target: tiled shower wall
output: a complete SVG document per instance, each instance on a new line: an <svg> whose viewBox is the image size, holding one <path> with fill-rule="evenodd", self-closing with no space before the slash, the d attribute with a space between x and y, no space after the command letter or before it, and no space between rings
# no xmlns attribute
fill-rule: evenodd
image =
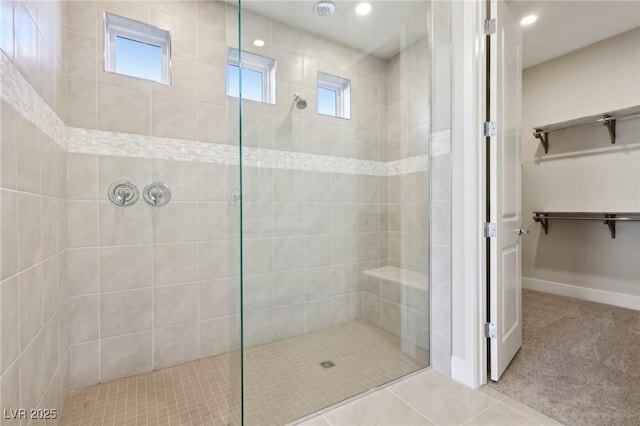
<svg viewBox="0 0 640 426"><path fill-rule="evenodd" d="M63 41L64 14L62 4L56 1L41 2L3 1L0 5L0 89L2 96L0 111L0 192L1 218L0 237L1 245L0 278L1 348L0 353L1 409L37 408L56 409L60 417L69 390L68 287L66 275L66 158L63 117L65 113L66 78L64 74ZM20 420L7 420L4 410L2 424L19 424Z"/></svg>
<svg viewBox="0 0 640 426"><path fill-rule="evenodd" d="M243 12L245 35L259 37L267 42L263 49L245 47L278 60L277 105L243 103L243 146L299 153L332 155L318 171L291 170L291 165L244 167L244 265L245 343L252 346L359 319L362 315L361 271L387 264L386 176L335 172L332 163L341 158L386 160L386 61L294 29L260 16ZM239 208L228 201L230 192L239 184L238 168L233 165L159 160L151 145L148 158L126 158L109 152L71 153L69 163L70 282L71 286L72 386L77 387L238 349ZM236 45L237 9L219 2L141 3L69 2L68 13L70 126L107 131L105 139L118 140L124 132L171 139L170 144L188 146L195 141L237 145L237 101L225 96L226 47ZM105 10L172 29L174 45L172 86L149 83L102 72L102 14ZM352 79L352 120L321 117L314 111L317 69ZM113 206L106 198L107 187L116 179L129 179L140 188L154 180L162 180L174 190L174 199L163 208L153 208L142 201L127 209ZM293 93L302 93L311 107L303 111L293 108ZM87 151L87 146L71 143L70 151Z"/></svg>

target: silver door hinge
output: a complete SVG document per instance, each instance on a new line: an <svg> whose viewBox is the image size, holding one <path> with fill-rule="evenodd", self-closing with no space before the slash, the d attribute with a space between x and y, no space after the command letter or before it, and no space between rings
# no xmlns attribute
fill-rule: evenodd
<svg viewBox="0 0 640 426"><path fill-rule="evenodd" d="M487 137L492 137L496 136L496 123L493 121L488 121L484 122L484 136Z"/></svg>
<svg viewBox="0 0 640 426"><path fill-rule="evenodd" d="M492 19L488 20L484 20L484 34L487 35L495 34L497 30L496 19Z"/></svg>
<svg viewBox="0 0 640 426"><path fill-rule="evenodd" d="M496 223L490 222L486 222L484 225L484 237L487 238L495 238L497 235L497 227Z"/></svg>
<svg viewBox="0 0 640 426"><path fill-rule="evenodd" d="M485 323L484 326L484 333L486 338L495 338L497 335L497 328L495 324L493 323Z"/></svg>

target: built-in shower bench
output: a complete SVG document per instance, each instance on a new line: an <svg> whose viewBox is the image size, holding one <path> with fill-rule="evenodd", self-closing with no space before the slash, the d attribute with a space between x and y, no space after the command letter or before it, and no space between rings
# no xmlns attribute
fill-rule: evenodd
<svg viewBox="0 0 640 426"><path fill-rule="evenodd" d="M428 274L392 266L386 266L374 269L362 271L363 277L363 313L364 319L377 325L408 342L415 343L419 348L428 349L428 336L429 332L428 315Z"/></svg>

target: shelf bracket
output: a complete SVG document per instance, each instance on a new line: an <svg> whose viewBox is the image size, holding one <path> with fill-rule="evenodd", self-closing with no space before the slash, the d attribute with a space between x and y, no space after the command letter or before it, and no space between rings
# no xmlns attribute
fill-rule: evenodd
<svg viewBox="0 0 640 426"><path fill-rule="evenodd" d="M616 119L614 118L610 118L609 116L605 116L604 119L603 125L606 126L609 132L610 137L611 141L611 144L615 144L616 136Z"/></svg>
<svg viewBox="0 0 640 426"><path fill-rule="evenodd" d="M548 139L548 133L546 132L541 132L536 129L533 134L535 138L539 139L544 149L545 153L548 153L548 146L549 148ZM614 121L614 127L615 125L615 119Z"/></svg>
<svg viewBox="0 0 640 426"><path fill-rule="evenodd" d="M536 214L536 216L532 219L536 222L540 223L544 230L546 236L548 233L549 221L544 215L540 215Z"/></svg>
<svg viewBox="0 0 640 426"><path fill-rule="evenodd" d="M615 220L616 215L605 215L605 220L602 222L607 225L611 234L611 238L614 239L616 238L616 221L614 220L606 220L609 218L614 218Z"/></svg>

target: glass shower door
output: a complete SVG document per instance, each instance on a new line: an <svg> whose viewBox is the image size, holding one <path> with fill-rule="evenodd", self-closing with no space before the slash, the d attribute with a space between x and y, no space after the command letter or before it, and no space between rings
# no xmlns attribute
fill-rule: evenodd
<svg viewBox="0 0 640 426"><path fill-rule="evenodd" d="M429 362L429 246L431 112L429 3L425 1L373 1L370 10L351 1L317 3L242 1L240 12L240 52L228 51L227 82L239 80L242 196L240 241L242 257L241 296L242 417L244 424L284 424L428 366Z"/></svg>

